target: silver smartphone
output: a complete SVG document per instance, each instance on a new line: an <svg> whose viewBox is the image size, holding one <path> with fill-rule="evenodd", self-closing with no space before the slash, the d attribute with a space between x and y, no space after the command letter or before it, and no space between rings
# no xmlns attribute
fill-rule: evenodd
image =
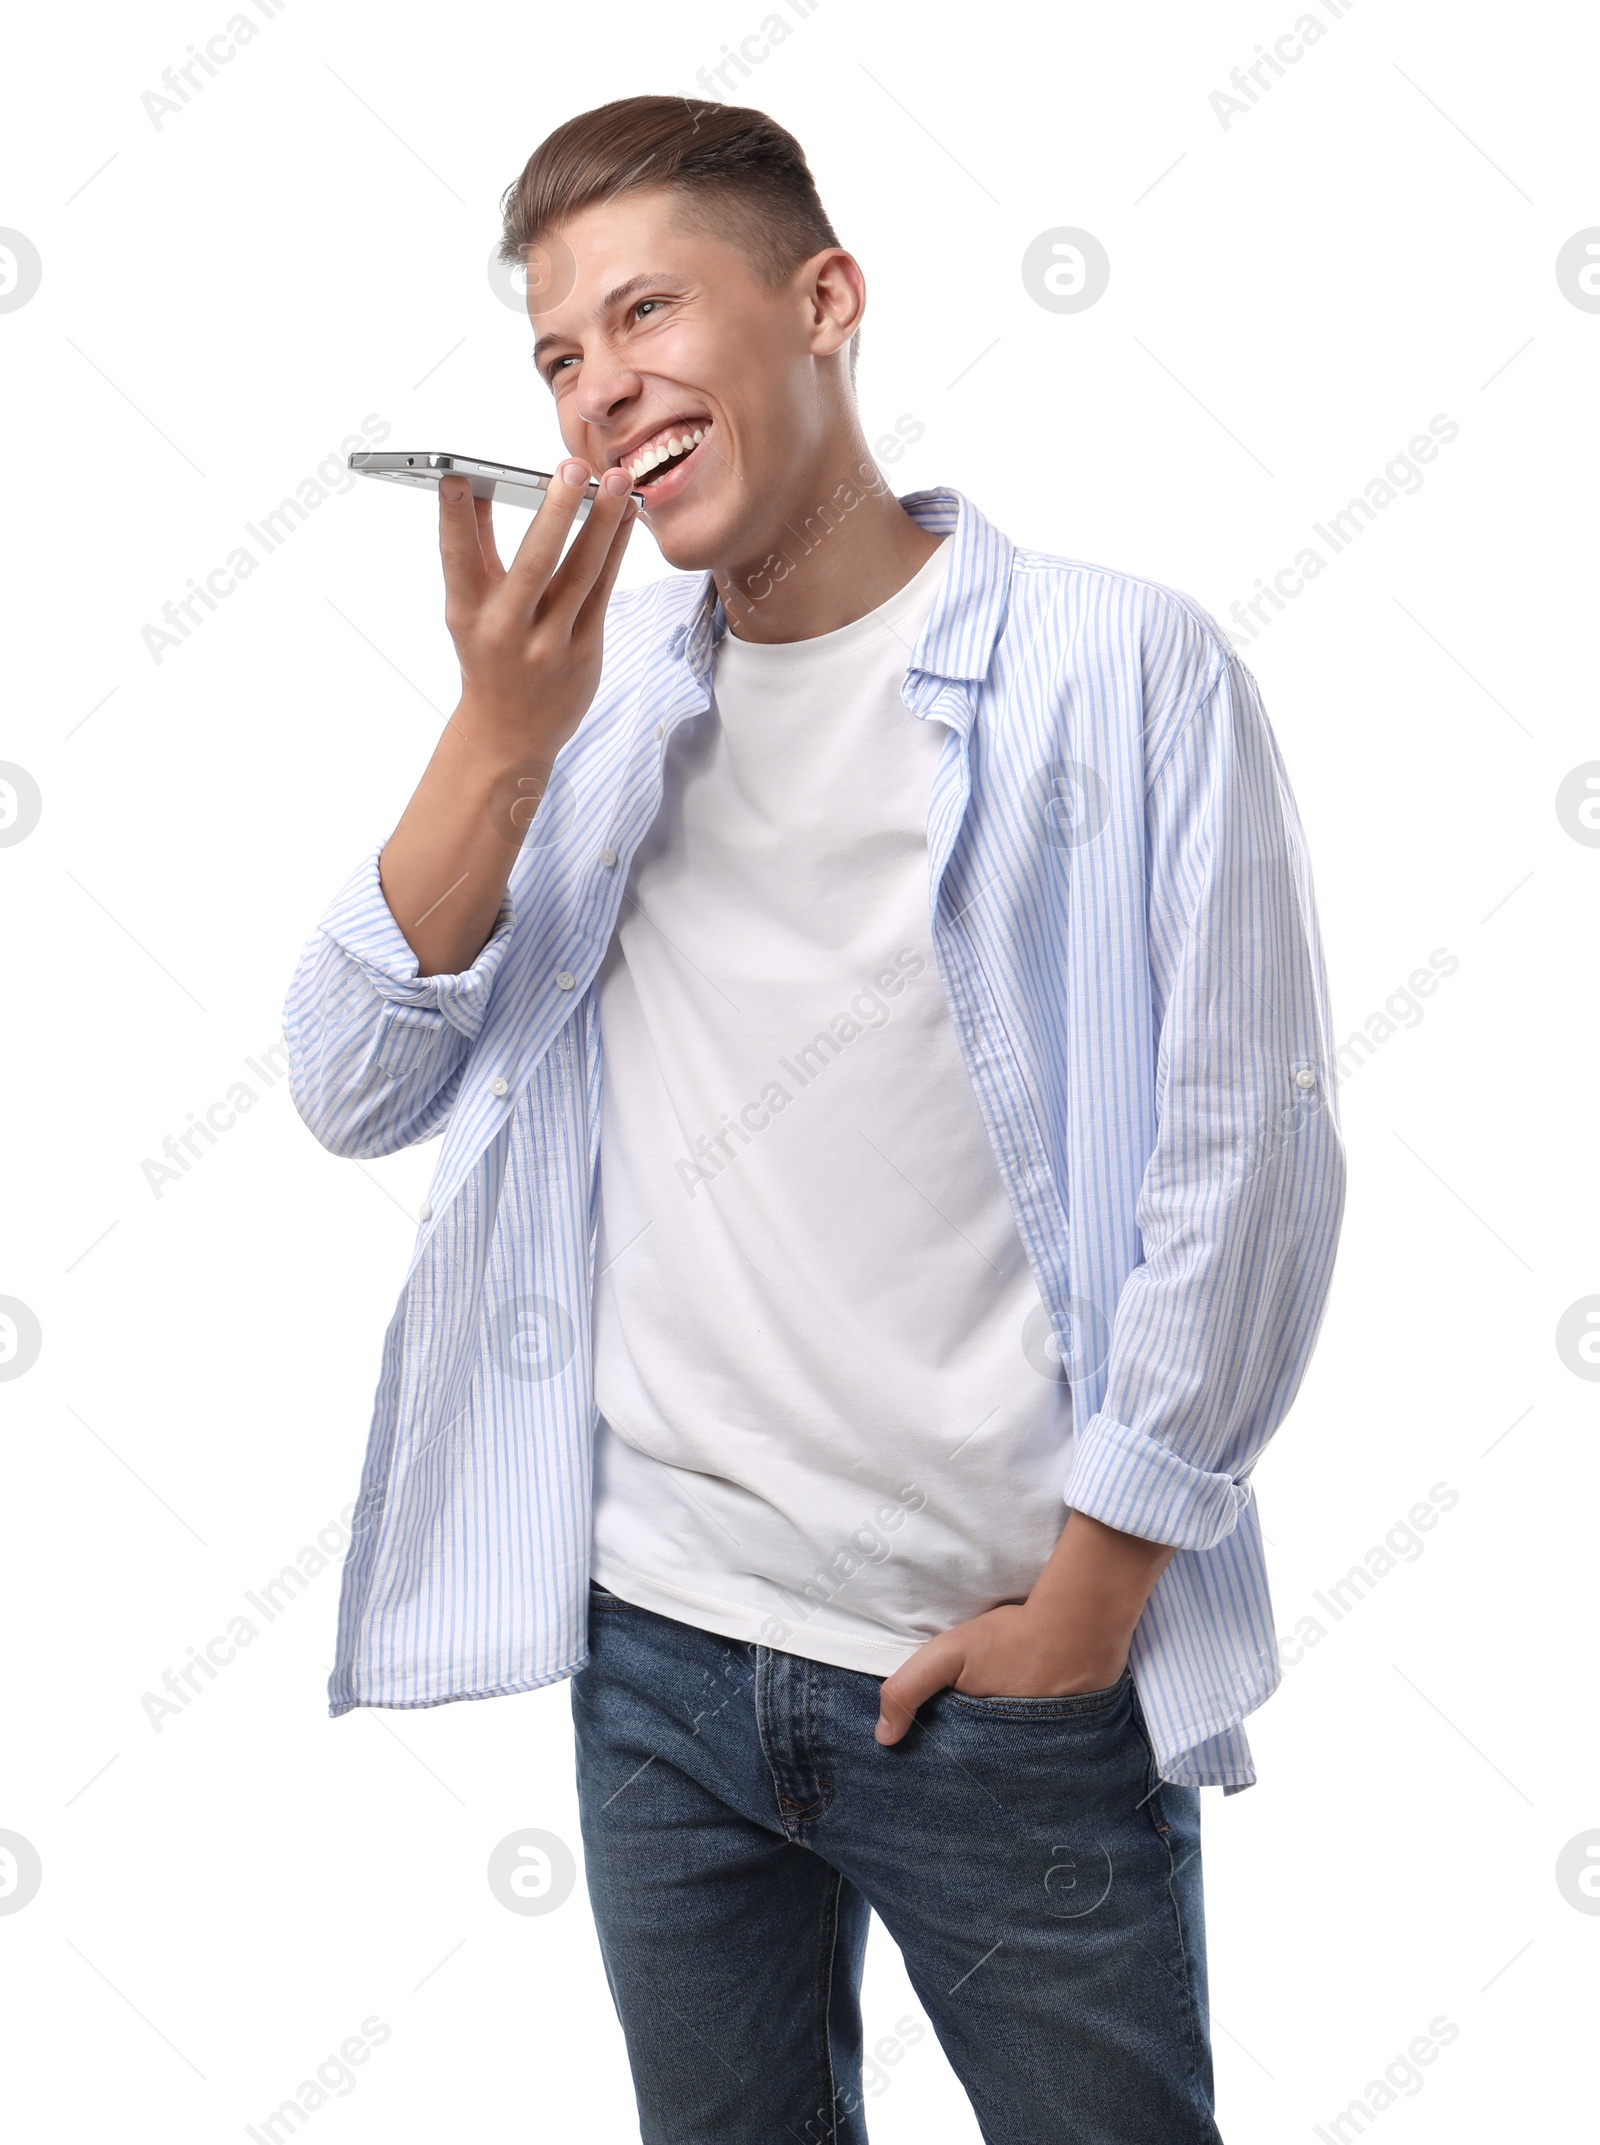
<svg viewBox="0 0 1600 2145"><path fill-rule="evenodd" d="M451 453L413 453L385 450L361 450L348 455L348 466L357 473L407 485L436 488L442 476L455 473L468 479L473 496L537 511L544 502L554 477L549 473ZM598 493L598 479L591 479L578 503L576 520L583 521ZM630 494L642 508L645 503L642 494L636 491Z"/></svg>

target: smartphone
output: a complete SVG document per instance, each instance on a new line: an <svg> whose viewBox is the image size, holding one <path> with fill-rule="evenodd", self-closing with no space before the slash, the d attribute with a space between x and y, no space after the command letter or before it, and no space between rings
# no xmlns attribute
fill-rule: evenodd
<svg viewBox="0 0 1600 2145"><path fill-rule="evenodd" d="M436 488L442 476L456 473L468 479L473 496L538 511L554 479L553 474L451 453L412 453L384 450L361 450L348 455L348 465L354 472L403 484ZM591 479L579 500L575 520L583 521L598 493L598 479ZM636 491L630 495L643 507L643 495Z"/></svg>

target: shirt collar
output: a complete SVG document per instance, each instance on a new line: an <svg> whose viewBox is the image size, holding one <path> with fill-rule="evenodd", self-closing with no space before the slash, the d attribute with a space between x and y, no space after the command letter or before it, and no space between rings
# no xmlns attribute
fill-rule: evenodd
<svg viewBox="0 0 1600 2145"><path fill-rule="evenodd" d="M961 493L949 486L937 486L899 497L899 504L922 528L949 538L951 558L907 671L946 680L980 680L986 673L1005 611L1013 546ZM693 580L687 604L669 638L669 653L682 658L698 678L709 672L715 648L728 625L710 570Z"/></svg>

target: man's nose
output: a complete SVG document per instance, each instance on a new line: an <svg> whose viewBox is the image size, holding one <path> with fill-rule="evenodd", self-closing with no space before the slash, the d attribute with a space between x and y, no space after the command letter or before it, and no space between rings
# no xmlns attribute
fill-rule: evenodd
<svg viewBox="0 0 1600 2145"><path fill-rule="evenodd" d="M574 398L576 413L587 428L604 428L617 425L621 414L639 394L639 379L624 366L605 368L602 360L592 366L586 365L584 378Z"/></svg>

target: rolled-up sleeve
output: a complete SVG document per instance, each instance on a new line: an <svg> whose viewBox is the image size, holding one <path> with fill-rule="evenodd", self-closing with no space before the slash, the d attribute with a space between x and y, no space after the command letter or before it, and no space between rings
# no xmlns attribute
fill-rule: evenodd
<svg viewBox="0 0 1600 2145"><path fill-rule="evenodd" d="M1156 1541L1204 1551L1230 1534L1250 1498L1249 1472L1294 1401L1323 1320L1343 1213L1346 1165L1338 1122L1327 984L1305 839L1280 754L1249 672L1231 655L1147 779L1148 923L1156 1037L1155 1138L1141 1181L1137 1212L1142 1258L1125 1280L1112 1317L1102 1405L1079 1429L1064 1501L1115 1528Z"/></svg>
<svg viewBox="0 0 1600 2145"><path fill-rule="evenodd" d="M322 1144L339 1155L361 1159L391 1153L434 1136L447 1122L471 1048L482 1028L497 975L512 940L514 910L509 892L502 903L493 932L471 967L458 973L424 977L388 905L379 876L380 842L371 850L329 906L298 961L283 1012L291 1092L301 1116Z"/></svg>

